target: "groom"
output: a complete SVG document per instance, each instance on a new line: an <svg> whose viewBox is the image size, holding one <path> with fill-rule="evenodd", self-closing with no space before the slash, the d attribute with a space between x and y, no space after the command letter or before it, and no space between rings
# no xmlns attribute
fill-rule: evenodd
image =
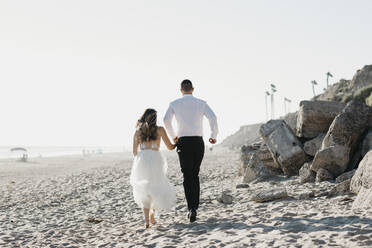
<svg viewBox="0 0 372 248"><path fill-rule="evenodd" d="M190 222L194 222L196 218L200 195L199 170L204 154L203 127L203 115L209 120L211 131L211 135L209 141L211 144L215 144L218 131L217 119L216 116L206 102L193 96L194 89L191 81L186 79L181 82L181 89L182 97L170 103L170 105L164 117L164 124L169 134L177 145L177 151L179 158L181 169L184 179L183 183L188 209L188 217ZM174 115L176 119L178 129L176 135L172 126L172 120Z"/></svg>

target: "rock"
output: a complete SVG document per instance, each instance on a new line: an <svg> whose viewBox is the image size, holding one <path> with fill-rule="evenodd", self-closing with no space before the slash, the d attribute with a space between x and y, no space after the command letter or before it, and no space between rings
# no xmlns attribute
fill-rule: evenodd
<svg viewBox="0 0 372 248"><path fill-rule="evenodd" d="M241 183L243 184L237 184L236 187L237 189L242 188L249 188L249 184L245 183Z"/></svg>
<svg viewBox="0 0 372 248"><path fill-rule="evenodd" d="M349 179L347 180L342 182L338 184L334 187L332 188L330 192L329 192L327 197L332 197L341 195L350 194L350 187L351 179Z"/></svg>
<svg viewBox="0 0 372 248"><path fill-rule="evenodd" d="M363 140L362 144L362 148L361 155L363 158L367 153L368 151L372 150L372 130L369 130L367 134Z"/></svg>
<svg viewBox="0 0 372 248"><path fill-rule="evenodd" d="M280 166L273 158L271 153L265 143L257 151L256 153L258 157L266 167L268 167L274 171L278 174L282 174L282 172L280 168Z"/></svg>
<svg viewBox="0 0 372 248"><path fill-rule="evenodd" d="M257 202L266 202L275 200L280 199L284 199L289 197L285 188L273 188L275 189L266 190L255 193L252 197L251 200Z"/></svg>
<svg viewBox="0 0 372 248"><path fill-rule="evenodd" d="M325 169L335 176L341 175L346 170L351 159L354 155L363 133L368 127L370 119L372 115L372 109L362 102L352 100L354 101L349 102L343 111L334 119L323 141L321 150L317 152L313 160L312 169L317 172L319 168Z"/></svg>
<svg viewBox="0 0 372 248"><path fill-rule="evenodd" d="M317 171L316 176L316 180L314 181L319 182L330 180L333 180L334 179L333 175L326 170L326 169L321 168Z"/></svg>
<svg viewBox="0 0 372 248"><path fill-rule="evenodd" d="M285 116L284 117L283 119L289 127L290 127L294 134L298 133L297 132L297 118L298 112L293 112L295 113L289 113Z"/></svg>
<svg viewBox="0 0 372 248"><path fill-rule="evenodd" d="M224 191L218 199L218 202L226 204L231 204L233 199L232 195L230 195L230 193L226 191Z"/></svg>
<svg viewBox="0 0 372 248"><path fill-rule="evenodd" d="M359 166L354 175L352 178L350 189L353 193L358 194L361 189L364 188L370 190L372 189L372 151L369 151L363 159L359 165Z"/></svg>
<svg viewBox="0 0 372 248"><path fill-rule="evenodd" d="M336 175L339 175L343 173L347 167L349 160L349 156L347 155L351 152L349 148L343 146L339 146L335 145L337 146L328 147L321 150L317 152L315 156L312 164L311 169L316 172L321 168L331 171Z"/></svg>
<svg viewBox="0 0 372 248"><path fill-rule="evenodd" d="M351 170L353 171L349 171L342 174L336 178L336 183L340 183L345 181L351 179L355 173L356 170Z"/></svg>
<svg viewBox="0 0 372 248"><path fill-rule="evenodd" d="M343 98L343 97L346 93L350 92L350 89L348 88L351 82L351 80L340 79L340 81L333 84L328 87L324 93L317 96L312 99L312 100L319 101L336 101L340 102Z"/></svg>
<svg viewBox="0 0 372 248"><path fill-rule="evenodd" d="M317 136L321 133L327 132L329 127L336 116L342 111L346 104L340 102L320 101L301 101L300 104L300 108L298 113L297 122L297 136L302 137L309 138L313 138Z"/></svg>
<svg viewBox="0 0 372 248"><path fill-rule="evenodd" d="M311 163L305 163L301 168L299 171L300 183L310 183L315 182L316 174L315 172L311 170Z"/></svg>
<svg viewBox="0 0 372 248"><path fill-rule="evenodd" d="M315 138L308 141L304 143L304 149L305 153L311 156L315 156L316 153L320 150L322 143L323 140L325 136L325 133L321 133Z"/></svg>
<svg viewBox="0 0 372 248"><path fill-rule="evenodd" d="M349 89L354 91L364 87L372 84L372 65L365 65L362 69L358 70L354 76L353 77L349 85Z"/></svg>
<svg viewBox="0 0 372 248"><path fill-rule="evenodd" d="M248 163L244 171L243 178L243 183L249 183L254 181L256 182L263 181L275 175L275 173L265 166L255 153L254 153L250 155L250 158Z"/></svg>
<svg viewBox="0 0 372 248"><path fill-rule="evenodd" d="M260 129L260 134L264 140L275 161L279 164L281 168L285 175L290 176L294 175L298 175L298 171L307 159L306 155L302 148L302 144L293 133L286 123L282 120L272 120L262 125Z"/></svg>
<svg viewBox="0 0 372 248"><path fill-rule="evenodd" d="M239 176L243 176L244 174L251 157L251 155L257 151L258 149L258 147L253 146L243 145L241 148L240 158L241 162L241 165L239 169Z"/></svg>
<svg viewBox="0 0 372 248"><path fill-rule="evenodd" d="M370 209L372 205L372 189L369 188L369 189L362 187L359 192L354 202L353 203L352 208L361 208Z"/></svg>

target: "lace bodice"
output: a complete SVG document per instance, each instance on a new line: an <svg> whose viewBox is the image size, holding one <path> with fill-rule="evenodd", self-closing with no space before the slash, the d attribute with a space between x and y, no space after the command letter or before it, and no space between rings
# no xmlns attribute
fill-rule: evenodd
<svg viewBox="0 0 372 248"><path fill-rule="evenodd" d="M149 149L154 150L158 150L160 146L157 144L153 142L152 141L149 147L149 144L141 143L140 145L140 149L143 150Z"/></svg>

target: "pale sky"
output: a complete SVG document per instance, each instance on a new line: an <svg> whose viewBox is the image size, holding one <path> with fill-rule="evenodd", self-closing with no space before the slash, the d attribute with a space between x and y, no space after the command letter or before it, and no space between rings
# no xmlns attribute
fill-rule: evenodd
<svg viewBox="0 0 372 248"><path fill-rule="evenodd" d="M238 130L240 126L265 121L265 104L264 91L269 89L270 83L276 83L278 91L275 97L277 117L284 113L283 97L292 99L291 110L297 110L299 101L312 97L311 80L317 80L320 85L315 89L319 94L325 86L325 72L330 71L334 76L332 83L342 78L350 79L359 68L372 63L372 1L319 0L315 1L257 0L206 1L202 0L174 1L142 1L44 0L27 1L0 0L0 108L1 112L0 145L111 145L130 146L136 121L147 107L155 108L158 112L160 126L169 102L180 97L179 83L187 77L194 83L195 95L207 101L218 117L220 131L218 142ZM209 127L205 121L205 137L209 138Z"/></svg>

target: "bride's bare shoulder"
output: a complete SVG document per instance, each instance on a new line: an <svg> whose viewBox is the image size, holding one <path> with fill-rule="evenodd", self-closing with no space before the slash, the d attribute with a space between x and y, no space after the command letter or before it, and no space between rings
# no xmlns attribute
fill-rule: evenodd
<svg viewBox="0 0 372 248"><path fill-rule="evenodd" d="M164 127L160 126L158 126L158 130L157 128L158 132L165 132L165 131Z"/></svg>

